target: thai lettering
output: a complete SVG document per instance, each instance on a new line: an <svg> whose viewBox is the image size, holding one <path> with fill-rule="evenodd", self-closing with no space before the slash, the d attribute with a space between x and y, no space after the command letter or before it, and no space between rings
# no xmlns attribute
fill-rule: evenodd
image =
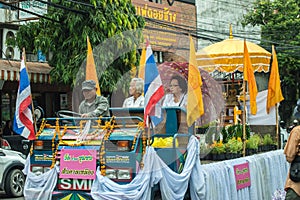
<svg viewBox="0 0 300 200"><path fill-rule="evenodd" d="M144 6L141 6L135 5L136 11L137 14L143 17L160 20L169 22L174 23L175 23L177 18L177 14L170 11L169 8L165 7L162 9L157 9L149 7L148 6L146 3Z"/></svg>
<svg viewBox="0 0 300 200"><path fill-rule="evenodd" d="M91 161L93 160L93 156L89 155L81 155L77 157L74 156L70 156L68 153L64 155L64 161L79 161L79 163L82 163L84 161Z"/></svg>

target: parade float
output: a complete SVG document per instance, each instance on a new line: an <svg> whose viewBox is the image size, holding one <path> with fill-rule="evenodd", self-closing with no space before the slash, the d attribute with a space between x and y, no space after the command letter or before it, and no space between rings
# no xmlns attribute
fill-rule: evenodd
<svg viewBox="0 0 300 200"><path fill-rule="evenodd" d="M142 108L110 108L111 117L85 118L70 116L62 111L58 112L58 117L43 119L36 136L24 170L27 177L24 192L25 199L166 199L261 199L270 199L275 191L283 188L284 183L288 169L288 165L286 161L282 150L274 150L258 154L254 153L262 142L269 145L273 143L269 136L264 137L250 136L246 128L245 114L241 124L234 124L234 131L230 132L230 125L225 127L219 126L213 131L217 134L223 132L222 138L215 137L211 145L204 144L207 154L215 154L214 157L219 157L217 161L211 159L204 164L201 155L201 135L196 135L199 127L208 124L210 128L213 120L219 117L222 109L214 113L219 104L215 96L204 92L203 103L207 95L206 108L204 104L206 118L195 120L189 125L187 110L179 107L162 107L163 121L154 127L148 126L144 116L147 111ZM200 70L204 86L218 86L205 81L205 73ZM252 153L246 154L247 144ZM175 68L176 72L181 68ZM232 136L226 138L226 134ZM223 95L217 92L216 95Z"/></svg>

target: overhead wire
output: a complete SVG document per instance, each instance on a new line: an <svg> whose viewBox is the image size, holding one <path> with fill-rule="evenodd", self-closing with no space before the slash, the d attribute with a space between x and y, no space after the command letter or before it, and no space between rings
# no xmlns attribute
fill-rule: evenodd
<svg viewBox="0 0 300 200"><path fill-rule="evenodd" d="M40 0L36 0L36 1L46 4L50 6L54 6L53 7L62 9L68 11L80 14L87 15L88 13L88 12L80 10L73 9L62 5L46 1Z"/></svg>
<svg viewBox="0 0 300 200"><path fill-rule="evenodd" d="M202 28L185 25L172 25L168 23L162 21L149 18L144 17L153 23L159 24L164 26L166 27L170 27L181 30L183 32L188 32L192 33L195 37L202 39L208 40L212 42L215 42L222 41L226 35L227 36L229 36L228 32L217 31L215 30L210 30ZM251 34L254 34L255 36L259 35L259 31L257 32L247 32L243 31L243 32L239 31L239 34L233 34L234 37L241 38L245 38L254 41L275 44L283 47L278 47L276 48L283 49L289 47L289 49L296 49L300 48L299 46L292 45L276 41L271 41L263 39L264 38L258 39L253 37L252 39ZM79 11L81 10L72 9L68 7L57 4L52 3L40 0L37 0L37 1L48 4L50 6L57 7L63 10L71 11L72 12L78 14L87 14L87 12ZM2 3L15 8L29 13L37 16L43 18L60 23L62 23L58 21L50 18L42 15L37 14L33 12L22 9L11 5L12 4L7 4L2 1L0 1ZM77 4L84 5L82 6L95 7L91 4L79 1L70 0L66 0L66 1ZM219 3L224 3L231 4L237 6L244 6L246 5L234 3L230 3L226 1L219 1L215 1ZM195 23L198 25L200 23L205 23L206 25L210 25L213 27L214 24L200 21L200 22L195 19ZM222 23L231 24L229 23L230 22L218 20ZM220 36L210 35L209 34L219 34ZM242 35L247 35L246 37L240 36ZM213 0L210 0L210 2L214 2ZM250 5L248 4L245 6L247 7ZM224 37L219 37L223 35ZM203 33L204 32L208 34Z"/></svg>

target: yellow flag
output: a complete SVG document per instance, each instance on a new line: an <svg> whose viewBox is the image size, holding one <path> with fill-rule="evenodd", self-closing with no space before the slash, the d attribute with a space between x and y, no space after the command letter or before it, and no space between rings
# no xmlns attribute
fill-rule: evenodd
<svg viewBox="0 0 300 200"><path fill-rule="evenodd" d="M267 112L269 115L270 109L271 107L275 106L275 105L285 99L284 98L282 95L282 93L280 85L280 78L278 69L278 65L276 53L274 46L273 44L272 49L272 54L273 54L271 70L269 80L268 87L267 106Z"/></svg>
<svg viewBox="0 0 300 200"><path fill-rule="evenodd" d="M100 87L99 86L99 81L97 75L96 68L93 55L92 48L89 39L88 35L87 37L87 44L88 48L87 52L86 69L86 80L94 80L96 82L97 94L97 95L101 95Z"/></svg>
<svg viewBox="0 0 300 200"><path fill-rule="evenodd" d="M198 70L196 59L194 44L191 35L190 37L190 56L189 60L188 77L188 86L187 107L187 125L190 127L195 121L197 119L202 115L204 114L204 107L203 103L201 87L202 85L202 81L199 69Z"/></svg>
<svg viewBox="0 0 300 200"><path fill-rule="evenodd" d="M248 51L246 43L246 40L244 40L244 70L243 72L244 76L244 80L248 82L249 93L250 97L250 110L252 115L255 115L257 112L256 97L258 92L257 89L256 82L253 69Z"/></svg>
<svg viewBox="0 0 300 200"><path fill-rule="evenodd" d="M141 56L140 59L140 63L138 77L144 79L145 68L146 56L146 50L145 46L142 50Z"/></svg>

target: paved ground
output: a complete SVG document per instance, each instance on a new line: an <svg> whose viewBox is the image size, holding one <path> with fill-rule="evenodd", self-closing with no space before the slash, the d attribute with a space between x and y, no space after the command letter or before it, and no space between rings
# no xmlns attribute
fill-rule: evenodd
<svg viewBox="0 0 300 200"><path fill-rule="evenodd" d="M0 191L0 199L3 200L24 200L24 197L15 198L7 197L7 196L4 191Z"/></svg>

